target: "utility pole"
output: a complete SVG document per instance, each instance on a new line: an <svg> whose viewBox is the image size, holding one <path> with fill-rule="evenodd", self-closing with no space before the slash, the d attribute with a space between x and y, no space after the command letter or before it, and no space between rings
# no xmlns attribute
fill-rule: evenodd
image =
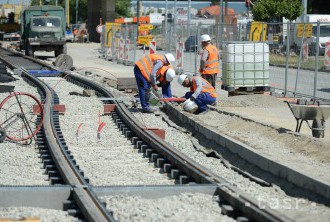
<svg viewBox="0 0 330 222"><path fill-rule="evenodd" d="M303 2L303 11L302 22L305 22L306 21L307 9L307 0L302 0Z"/></svg>
<svg viewBox="0 0 330 222"><path fill-rule="evenodd" d="M168 9L168 0L165 0L165 39L166 51L168 51L168 40L167 36L169 35L167 35L168 29L168 23L167 19Z"/></svg>
<svg viewBox="0 0 330 222"><path fill-rule="evenodd" d="M188 23L187 25L188 33L188 38L190 35L190 30L191 16L191 0L188 0L188 21L187 19Z"/></svg>
<svg viewBox="0 0 330 222"><path fill-rule="evenodd" d="M139 32L138 28L139 24L140 12L140 0L137 0L137 36L139 36Z"/></svg>
<svg viewBox="0 0 330 222"><path fill-rule="evenodd" d="M70 21L69 8L69 0L65 0L66 18L67 23L66 26L69 26L70 25Z"/></svg>
<svg viewBox="0 0 330 222"><path fill-rule="evenodd" d="M220 33L220 42L219 49L222 49L223 33L223 0L220 0L220 20L219 18L220 22L220 31L219 29Z"/></svg>
<svg viewBox="0 0 330 222"><path fill-rule="evenodd" d="M78 10L79 0L76 0L76 24L78 24Z"/></svg>

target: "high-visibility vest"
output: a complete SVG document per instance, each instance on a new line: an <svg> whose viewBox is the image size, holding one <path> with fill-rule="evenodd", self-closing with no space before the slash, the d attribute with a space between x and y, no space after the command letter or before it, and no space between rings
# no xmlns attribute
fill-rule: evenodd
<svg viewBox="0 0 330 222"><path fill-rule="evenodd" d="M161 67L161 68L156 74L156 80L160 82L161 83L166 81L166 73L169 68L173 68L170 64L169 66L165 66Z"/></svg>
<svg viewBox="0 0 330 222"><path fill-rule="evenodd" d="M205 50L207 50L209 55L206 61L204 70L202 70L201 74L218 74L219 70L219 63L218 52L217 47L210 44L206 46Z"/></svg>
<svg viewBox="0 0 330 222"><path fill-rule="evenodd" d="M216 91L212 85L206 80L204 78L200 77L202 80L202 88L201 92L209 93L212 96L210 97L216 98L217 96ZM197 88L196 82L196 78L198 77L193 77L192 80L192 87L191 85L190 90L191 92L195 92Z"/></svg>
<svg viewBox="0 0 330 222"><path fill-rule="evenodd" d="M135 65L137 65L145 79L149 82L150 82L150 77L153 66L155 61L157 60L161 60L164 66L163 56L162 55L154 54L151 54L144 56L139 60L135 62Z"/></svg>

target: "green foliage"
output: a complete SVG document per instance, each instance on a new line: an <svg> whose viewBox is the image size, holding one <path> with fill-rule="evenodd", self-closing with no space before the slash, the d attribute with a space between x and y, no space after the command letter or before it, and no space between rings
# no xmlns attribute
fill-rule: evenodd
<svg viewBox="0 0 330 222"><path fill-rule="evenodd" d="M300 1L298 0L284 0L278 7L279 14L280 14L279 16L283 17L291 21L295 20L296 18L300 16L303 10L303 7Z"/></svg>
<svg viewBox="0 0 330 222"><path fill-rule="evenodd" d="M211 7L213 5L220 5L220 1L218 0L211 0L211 5L210 3Z"/></svg>
<svg viewBox="0 0 330 222"><path fill-rule="evenodd" d="M283 17L291 21L296 19L301 14L303 9L302 4L300 0L258 0L260 1L256 2L252 10L253 16L254 16L254 20L268 22L274 20L275 18L279 18Z"/></svg>
<svg viewBox="0 0 330 222"><path fill-rule="evenodd" d="M115 3L115 7L116 17L128 17L130 16L130 12L129 10L131 5L131 1L129 0L116 0Z"/></svg>

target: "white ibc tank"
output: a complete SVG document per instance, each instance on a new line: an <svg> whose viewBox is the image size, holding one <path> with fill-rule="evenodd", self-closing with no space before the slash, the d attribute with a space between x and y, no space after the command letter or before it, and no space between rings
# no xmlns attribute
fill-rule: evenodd
<svg viewBox="0 0 330 222"><path fill-rule="evenodd" d="M237 88L242 87L269 86L269 48L268 44L264 43L244 42L230 42L225 45L222 52L222 86L228 86Z"/></svg>

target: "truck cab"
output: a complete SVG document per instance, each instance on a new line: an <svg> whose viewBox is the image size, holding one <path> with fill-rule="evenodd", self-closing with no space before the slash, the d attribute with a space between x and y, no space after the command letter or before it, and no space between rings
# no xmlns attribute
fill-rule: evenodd
<svg viewBox="0 0 330 222"><path fill-rule="evenodd" d="M47 6L31 6L25 9L22 13L21 20L22 18L21 26L22 38L21 47L25 50L25 54L29 56L34 56L34 51L55 51L55 57L63 53L66 53L65 28L66 27L64 14L64 10L62 7L46 5Z"/></svg>

